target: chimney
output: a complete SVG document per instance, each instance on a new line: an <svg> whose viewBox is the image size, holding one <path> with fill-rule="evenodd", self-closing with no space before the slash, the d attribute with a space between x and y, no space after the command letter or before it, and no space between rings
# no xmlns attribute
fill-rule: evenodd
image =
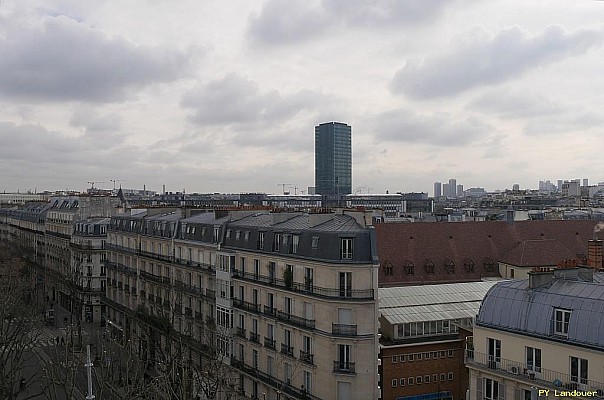
<svg viewBox="0 0 604 400"><path fill-rule="evenodd" d="M512 224L514 223L515 213L513 208L511 205L507 207L506 212L506 221L508 224Z"/></svg>
<svg viewBox="0 0 604 400"><path fill-rule="evenodd" d="M528 271L529 281L529 289L534 289L548 284L554 280L554 274L550 271L544 271L538 268L534 270L529 272Z"/></svg>
<svg viewBox="0 0 604 400"><path fill-rule="evenodd" d="M593 239L588 241L588 259L587 261L588 267L593 268L599 270L603 268L603 241L598 239Z"/></svg>

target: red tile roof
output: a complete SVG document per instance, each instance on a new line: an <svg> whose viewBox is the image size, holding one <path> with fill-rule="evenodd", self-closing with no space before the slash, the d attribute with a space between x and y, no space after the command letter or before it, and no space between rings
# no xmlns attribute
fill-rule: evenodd
<svg viewBox="0 0 604 400"><path fill-rule="evenodd" d="M563 247L552 256L540 253L539 245L529 245L529 252L526 256L529 263L539 263L540 259L549 262L552 257L575 255L575 257L587 256L587 242L594 237L594 227L597 223L591 220L559 221L540 220L542 221L521 221L510 224L503 221L446 223L388 223L376 225L376 237L380 263L379 280L380 286L391 286L411 284L475 281L485 277L495 277L499 276L497 263L509 257L510 261L519 250L519 245L526 241L554 239ZM549 241L545 246L551 246Z"/></svg>

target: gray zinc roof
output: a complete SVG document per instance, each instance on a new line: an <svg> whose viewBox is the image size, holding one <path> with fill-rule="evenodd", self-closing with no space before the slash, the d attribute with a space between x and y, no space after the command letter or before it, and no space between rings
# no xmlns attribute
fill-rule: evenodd
<svg viewBox="0 0 604 400"><path fill-rule="evenodd" d="M592 347L604 350L604 285L600 283L575 281L558 279L552 283L535 289L528 289L528 281L508 281L497 284L487 294L481 306L477 319L477 325L485 326L552 340L568 342L574 344ZM558 336L554 334L554 309L563 309L571 311L567 337Z"/></svg>

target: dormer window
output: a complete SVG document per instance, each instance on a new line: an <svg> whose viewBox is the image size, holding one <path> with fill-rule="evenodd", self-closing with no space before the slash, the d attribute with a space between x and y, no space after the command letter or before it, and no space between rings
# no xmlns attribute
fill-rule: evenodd
<svg viewBox="0 0 604 400"><path fill-rule="evenodd" d="M258 249L264 249L265 237L265 232L259 232L258 243Z"/></svg>
<svg viewBox="0 0 604 400"><path fill-rule="evenodd" d="M385 265L384 267L385 275L393 276L393 267L392 263L388 261Z"/></svg>
<svg viewBox="0 0 604 400"><path fill-rule="evenodd" d="M276 233L275 235L274 233L273 247L273 251L279 252L281 244L282 236L280 233Z"/></svg>
<svg viewBox="0 0 604 400"><path fill-rule="evenodd" d="M554 309L554 334L557 335L567 336L568 334L571 311L563 309Z"/></svg>
<svg viewBox="0 0 604 400"><path fill-rule="evenodd" d="M426 259L424 264L425 270L427 274L434 274L435 272L435 266L432 260L428 259Z"/></svg>
<svg viewBox="0 0 604 400"><path fill-rule="evenodd" d="M447 273L452 274L455 272L455 264L453 260L451 259L446 259L445 262L445 271L446 269Z"/></svg>
<svg viewBox="0 0 604 400"><path fill-rule="evenodd" d="M311 246L313 250L317 250L318 248L319 240L319 236L313 236L312 239Z"/></svg>
<svg viewBox="0 0 604 400"><path fill-rule="evenodd" d="M472 259L466 259L466 261L464 263L464 267L467 272L474 272L474 267L475 265Z"/></svg>
<svg viewBox="0 0 604 400"><path fill-rule="evenodd" d="M406 274L409 275L413 275L414 273L414 265L411 261L407 261L404 265L404 269Z"/></svg>
<svg viewBox="0 0 604 400"><path fill-rule="evenodd" d="M341 238L341 259L346 260L351 260L353 257L353 243L354 239L352 238Z"/></svg>

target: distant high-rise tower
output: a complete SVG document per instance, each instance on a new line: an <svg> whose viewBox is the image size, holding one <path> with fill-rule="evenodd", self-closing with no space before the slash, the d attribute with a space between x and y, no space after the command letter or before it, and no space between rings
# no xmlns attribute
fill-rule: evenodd
<svg viewBox="0 0 604 400"><path fill-rule="evenodd" d="M351 139L351 126L343 123L333 122L327 122L319 125L315 127L315 181L316 193L325 196L338 196L352 193L352 162Z"/></svg>
<svg viewBox="0 0 604 400"><path fill-rule="evenodd" d="M434 191L433 196L436 198L438 198L442 196L442 186L441 182L434 182Z"/></svg>
<svg viewBox="0 0 604 400"><path fill-rule="evenodd" d="M457 197L457 186L456 179L449 179L449 193L445 193L446 196L449 197Z"/></svg>

